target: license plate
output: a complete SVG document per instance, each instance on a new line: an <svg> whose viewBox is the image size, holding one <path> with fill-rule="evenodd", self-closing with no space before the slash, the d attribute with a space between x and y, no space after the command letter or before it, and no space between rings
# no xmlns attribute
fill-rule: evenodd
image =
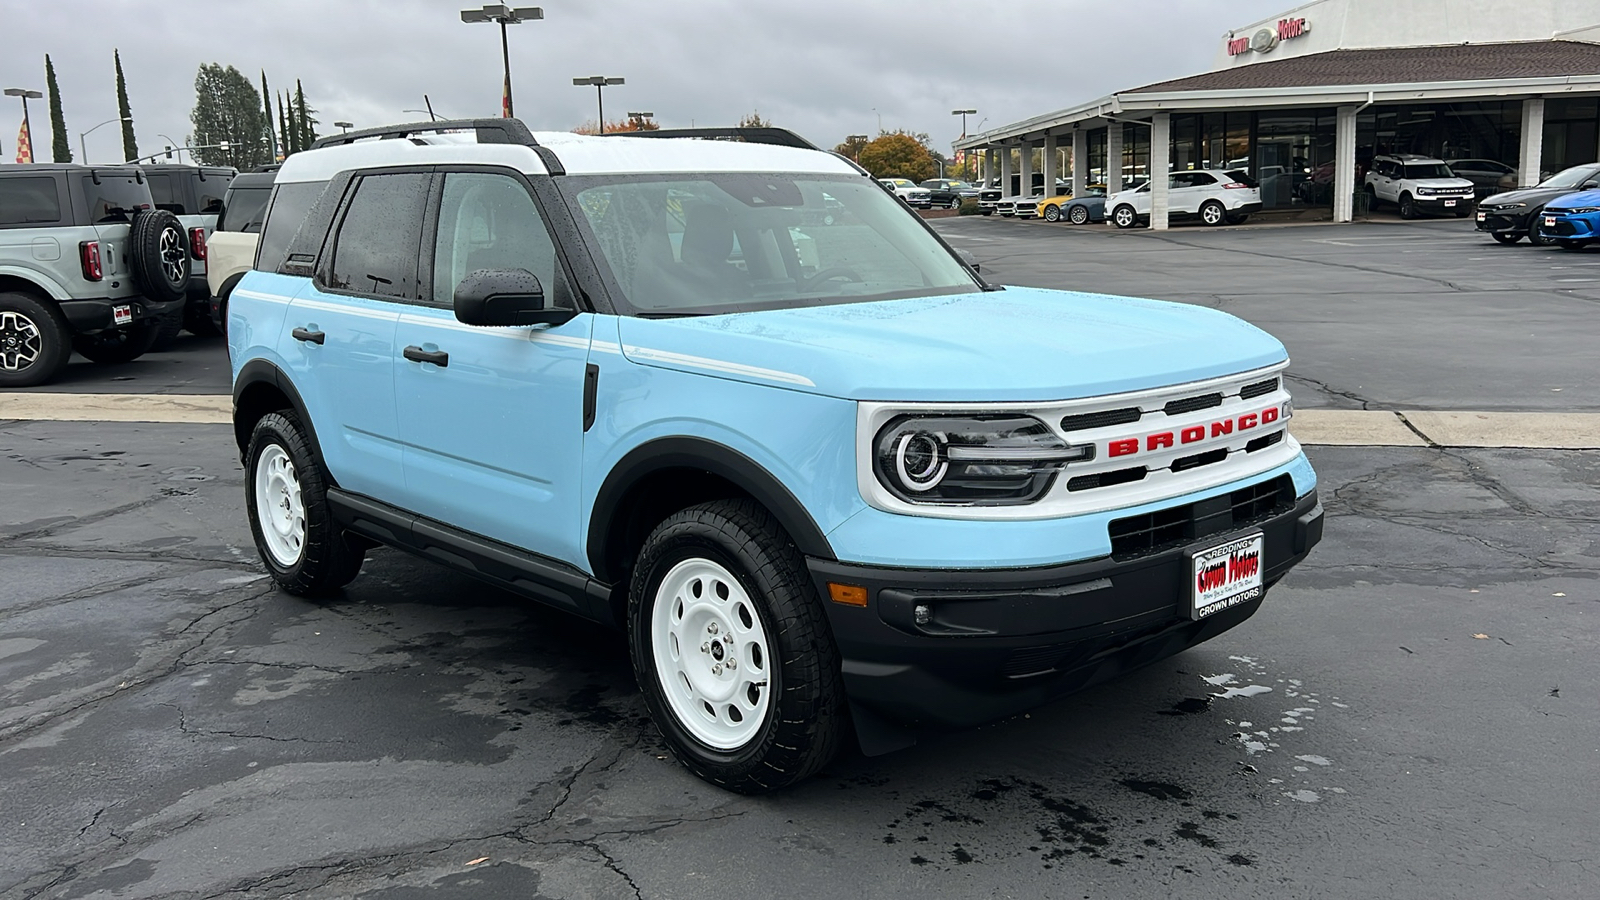
<svg viewBox="0 0 1600 900"><path fill-rule="evenodd" d="M1446 207L1454 207L1458 201L1452 199L1445 200L1443 205Z"/></svg>
<svg viewBox="0 0 1600 900"><path fill-rule="evenodd" d="M1482 222L1486 221L1486 213L1481 211L1476 214L1476 219L1478 222Z"/></svg>
<svg viewBox="0 0 1600 900"><path fill-rule="evenodd" d="M1192 554L1190 618L1197 620L1261 596L1263 591L1264 551L1264 535L1258 532Z"/></svg>
<svg viewBox="0 0 1600 900"><path fill-rule="evenodd" d="M1547 227L1554 227L1556 224L1556 218L1552 216L1546 216L1543 220L1543 225Z"/></svg>
<svg viewBox="0 0 1600 900"><path fill-rule="evenodd" d="M131 305L116 305L112 307L113 324L119 326L132 324L133 320L133 314Z"/></svg>

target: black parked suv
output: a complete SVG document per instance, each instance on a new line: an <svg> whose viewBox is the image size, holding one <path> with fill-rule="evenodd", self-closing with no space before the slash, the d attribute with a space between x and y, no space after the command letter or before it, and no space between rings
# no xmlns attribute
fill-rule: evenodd
<svg viewBox="0 0 1600 900"><path fill-rule="evenodd" d="M36 385L57 377L74 350L94 362L127 362L148 351L158 336L161 320L182 308L192 269L187 232L174 214L156 208L146 176L137 167L33 164L0 166L0 389Z"/></svg>
<svg viewBox="0 0 1600 900"><path fill-rule="evenodd" d="M186 292L187 302L180 315L174 313L165 323L156 345L157 350L170 343L181 328L198 335L208 336L218 334L211 321L206 275L208 239L223 208L225 193L238 170L232 168L189 165L143 165L156 208L170 212L178 217L187 234L191 257L191 272Z"/></svg>
<svg viewBox="0 0 1600 900"><path fill-rule="evenodd" d="M1600 188L1600 163L1577 166L1561 171L1535 186L1497 194L1484 198L1477 207L1476 230L1490 233L1499 243L1512 244L1526 235L1532 244L1540 246L1549 244L1550 240L1539 233L1540 215L1549 202L1570 193Z"/></svg>

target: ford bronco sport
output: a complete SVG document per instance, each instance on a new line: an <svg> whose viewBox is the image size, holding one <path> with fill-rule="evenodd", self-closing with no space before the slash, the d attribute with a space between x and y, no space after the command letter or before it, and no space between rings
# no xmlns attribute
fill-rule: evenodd
<svg viewBox="0 0 1600 900"><path fill-rule="evenodd" d="M159 320L181 307L190 272L189 247L180 223L173 214L155 209L146 179L138 168L52 164L0 166L0 388L40 385L57 377L75 350L93 362L128 362L147 351L158 336Z"/></svg>
<svg viewBox="0 0 1600 900"><path fill-rule="evenodd" d="M1183 650L1243 622L1322 535L1314 472L1290 434L1284 346L1256 328L1215 310L1169 303L989 284L934 232L851 162L777 129L727 129L741 141L530 133L517 119L402 125L322 139L278 172L255 266L233 291L228 313L238 445L246 468L248 518L265 568L287 592L314 596L350 583L375 544L404 549L625 632L647 708L677 757L701 778L740 792L774 790L819 770L851 732L869 754L891 750L929 729L965 727L1013 714Z"/></svg>
<svg viewBox="0 0 1600 900"><path fill-rule="evenodd" d="M143 165L156 208L170 212L178 217L189 239L191 274L186 290L186 303L181 315L170 316L157 343L157 350L170 343L180 329L202 336L217 335L210 313L210 294L207 284L208 240L223 209L225 194L238 171L230 167L163 164Z"/></svg>

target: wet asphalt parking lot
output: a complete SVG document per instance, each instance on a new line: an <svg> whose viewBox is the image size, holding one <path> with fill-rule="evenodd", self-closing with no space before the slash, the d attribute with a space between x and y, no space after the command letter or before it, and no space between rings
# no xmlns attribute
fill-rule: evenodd
<svg viewBox="0 0 1600 900"><path fill-rule="evenodd" d="M377 551L344 597L319 605L275 592L261 574L243 515L243 477L227 425L0 421L0 897L685 898L769 897L1594 897L1600 874L1593 836L1600 828L1600 452L1504 448L1310 446L1329 516L1325 541L1244 626L1174 658L1019 718L875 759L846 755L808 783L769 798L731 796L694 779L670 759L645 715L619 638L393 551ZM1301 407L1562 412L1600 411L1600 254L1497 246L1458 221L1137 233L969 218L936 223L1000 282L1160 297L1220 307L1267 328L1288 344ZM57 392L225 393L229 376L220 344L195 340L116 369L76 364Z"/></svg>

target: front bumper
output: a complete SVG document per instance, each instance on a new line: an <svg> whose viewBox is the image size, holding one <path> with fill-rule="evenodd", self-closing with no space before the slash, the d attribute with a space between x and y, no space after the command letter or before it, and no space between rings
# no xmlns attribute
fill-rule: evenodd
<svg viewBox="0 0 1600 900"><path fill-rule="evenodd" d="M1527 229L1530 210L1526 208L1502 211L1488 211L1480 208L1476 215L1476 230L1493 233L1522 232Z"/></svg>
<svg viewBox="0 0 1600 900"><path fill-rule="evenodd" d="M1265 207L1262 201L1255 201L1257 202L1244 203L1230 209L1229 214L1234 216L1247 215L1251 215L1261 211Z"/></svg>
<svg viewBox="0 0 1600 900"><path fill-rule="evenodd" d="M1464 194L1457 196L1423 196L1413 195L1413 202L1418 209L1427 212L1457 214L1460 210L1472 208L1475 202L1473 194Z"/></svg>
<svg viewBox="0 0 1600 900"><path fill-rule="evenodd" d="M186 301L182 299L168 302L159 302L140 296L121 298L102 298L62 301L58 304L72 331L79 334L95 333L109 328L120 327L115 320L114 307L131 306L132 324L138 324L146 320L160 317L183 305Z"/></svg>
<svg viewBox="0 0 1600 900"><path fill-rule="evenodd" d="M826 603L843 664L843 676L866 751L875 743L888 749L910 743L893 735L969 727L1010 716L1164 658L1224 632L1248 618L1261 605L1259 598L1197 621L1188 619L1190 553L1257 530L1264 534L1264 585L1270 586L1302 560L1322 536L1323 511L1314 490L1297 499L1290 488L1286 501L1265 517L1237 527L1208 533L1198 512L1187 543L1133 558L1106 557L1081 563L1021 569L910 569L868 566L807 559L821 598L830 597L829 582L866 587L869 599L865 608ZM916 622L915 607L927 606L933 614L923 625Z"/></svg>
<svg viewBox="0 0 1600 900"><path fill-rule="evenodd" d="M1564 215L1547 210L1540 216L1539 231L1542 236L1559 240L1594 240L1600 237L1600 216L1589 214ZM1554 224L1549 222L1554 218Z"/></svg>

